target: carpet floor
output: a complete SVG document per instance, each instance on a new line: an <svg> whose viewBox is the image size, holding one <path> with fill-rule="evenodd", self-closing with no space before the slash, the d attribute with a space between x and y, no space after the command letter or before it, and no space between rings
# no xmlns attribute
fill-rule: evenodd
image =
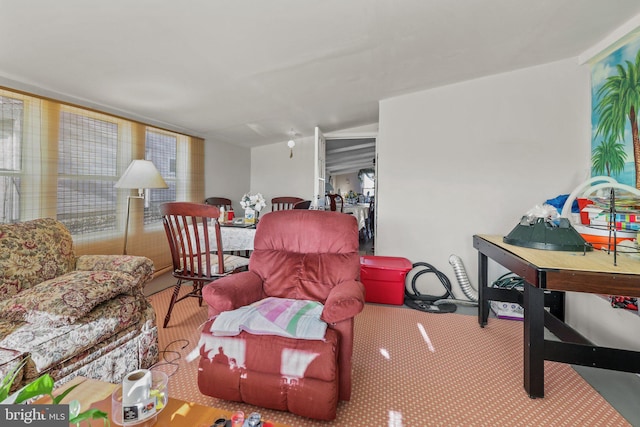
<svg viewBox="0 0 640 427"><path fill-rule="evenodd" d="M154 367L170 374L169 396L231 411L260 412L264 418L296 427L317 426L378 426L401 427L448 426L623 426L631 425L569 365L545 361L545 398L531 400L522 387L523 338L521 322L491 319L483 330L478 326L476 317L457 314L431 314L399 307L370 304L356 318L353 363L353 388L351 401L339 403L336 420L329 422L316 421L290 414L204 396L197 388L198 359L188 363L186 357L198 344L200 327L207 319L207 306L199 307L196 299L189 299L176 304L168 328L159 327L161 361ZM168 289L150 296L160 325L166 313L172 290Z"/></svg>

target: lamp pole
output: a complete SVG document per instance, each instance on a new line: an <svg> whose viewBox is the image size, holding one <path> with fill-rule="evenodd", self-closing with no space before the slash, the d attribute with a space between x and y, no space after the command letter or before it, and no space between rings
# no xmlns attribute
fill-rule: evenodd
<svg viewBox="0 0 640 427"><path fill-rule="evenodd" d="M124 242L123 251L123 255L127 255L128 230L129 226L130 215L131 199L144 199L144 189L138 189L138 195L134 196L128 195L127 198L127 211L125 227Z"/></svg>
<svg viewBox="0 0 640 427"><path fill-rule="evenodd" d="M145 199L144 193L145 189L162 188L168 188L168 186L155 166L150 160L133 160L115 185L116 188L131 189L138 188L138 196L127 195L127 211L125 227L123 254L127 254L128 231L130 218L131 199Z"/></svg>

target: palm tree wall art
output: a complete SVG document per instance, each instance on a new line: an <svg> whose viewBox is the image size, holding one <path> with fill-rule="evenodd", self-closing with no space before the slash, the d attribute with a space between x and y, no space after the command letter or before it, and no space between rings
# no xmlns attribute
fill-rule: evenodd
<svg viewBox="0 0 640 427"><path fill-rule="evenodd" d="M592 176L605 174L615 178L621 183L640 188L640 138L638 130L640 107L640 37L637 37L592 65Z"/></svg>

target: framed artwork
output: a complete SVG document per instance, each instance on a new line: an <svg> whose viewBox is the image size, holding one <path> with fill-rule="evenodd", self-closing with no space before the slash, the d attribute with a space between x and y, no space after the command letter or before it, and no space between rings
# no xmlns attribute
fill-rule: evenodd
<svg viewBox="0 0 640 427"><path fill-rule="evenodd" d="M636 30L615 48L609 50L591 61L592 112L591 176L610 176L619 182L640 189L640 137L639 133L640 111L640 33Z"/></svg>

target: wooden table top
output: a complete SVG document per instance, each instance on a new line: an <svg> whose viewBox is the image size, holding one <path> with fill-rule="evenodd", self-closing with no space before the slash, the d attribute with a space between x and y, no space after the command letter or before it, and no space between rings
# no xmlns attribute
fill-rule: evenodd
<svg viewBox="0 0 640 427"><path fill-rule="evenodd" d="M169 397L167 405L160 413L154 426L159 427L183 426L196 427L210 427L216 419L223 417L228 419L232 413L225 410L201 405ZM68 403L72 400L76 399L81 403L81 412L91 408L96 408L107 413L111 421L111 394L119 385L82 377L77 377L55 391L54 396L75 384L80 384L64 398L61 403ZM50 397L39 398L35 403L46 404L51 402ZM100 420L92 420L91 426L103 426ZM287 427L286 425L278 423L272 423L274 427ZM238 410L242 410L242 404L238 402ZM88 426L88 422L82 422L80 426ZM111 422L112 427L117 424ZM245 412L245 416L250 415Z"/></svg>
<svg viewBox="0 0 640 427"><path fill-rule="evenodd" d="M495 235L478 235L476 236L487 241L516 255L542 270L558 270L581 271L599 273L628 274L640 275L640 259L618 253L617 258L617 265L614 266L614 256L612 251L609 255L606 251L594 250L586 253L580 252L556 251L529 248L512 245L503 242L503 236Z"/></svg>
<svg viewBox="0 0 640 427"><path fill-rule="evenodd" d="M552 251L548 250L527 248L504 243L502 236L488 235L475 235L474 240L474 247L481 253L493 259L514 273L523 278L531 285L551 290L581 292L607 295L640 296L640 259L618 253L616 264L614 266L614 254L596 250L589 252Z"/></svg>

